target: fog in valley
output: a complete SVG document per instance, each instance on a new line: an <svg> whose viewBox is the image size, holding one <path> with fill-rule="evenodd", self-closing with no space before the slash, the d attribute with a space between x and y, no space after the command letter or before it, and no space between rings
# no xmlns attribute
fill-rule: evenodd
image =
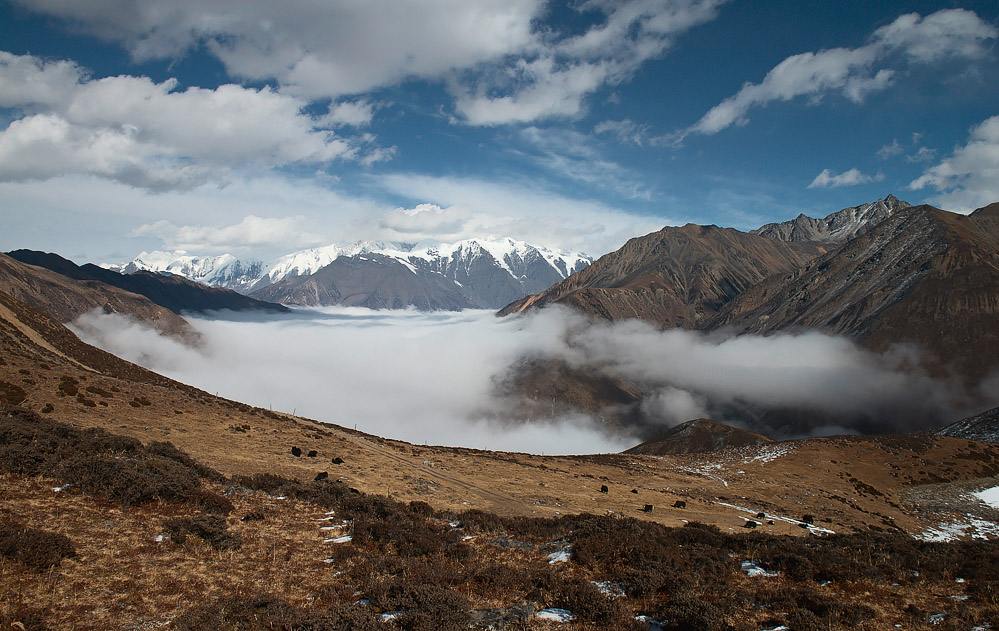
<svg viewBox="0 0 999 631"><path fill-rule="evenodd" d="M979 405L948 382L926 376L917 369L914 349L897 348L878 356L846 340L819 334L726 337L679 330L659 331L642 321L596 322L562 308L552 308L524 317L496 318L491 311L433 312L326 308L299 310L293 315L259 319L187 317L204 339L196 349L116 314L91 313L72 325L84 340L159 373L231 399L410 442L546 454L618 452L678 423L704 416L780 437L895 430L912 431L959 418ZM502 376L524 359L559 358L574 368L593 370L639 385L646 394L638 406L642 423L613 430L597 419L577 412L554 418L513 418L518 398L497 388ZM988 394L997 395L994 380Z"/></svg>

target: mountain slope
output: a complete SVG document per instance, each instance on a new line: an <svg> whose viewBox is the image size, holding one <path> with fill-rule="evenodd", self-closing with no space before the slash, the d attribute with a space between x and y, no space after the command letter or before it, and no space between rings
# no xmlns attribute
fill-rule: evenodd
<svg viewBox="0 0 999 631"><path fill-rule="evenodd" d="M891 194L883 199L853 207L846 208L821 218L814 218L801 214L793 220L777 223L771 223L751 231L751 233L778 240L796 242L809 242L827 244L841 244L869 230L879 223L901 210L910 207L909 203L900 200Z"/></svg>
<svg viewBox="0 0 999 631"><path fill-rule="evenodd" d="M441 275L406 265L394 258L378 254L367 254L338 258L315 273L307 276L290 276L254 292L253 297L304 306L345 305L375 309L399 309L411 306L421 310L458 310L475 306L458 291L456 286Z"/></svg>
<svg viewBox="0 0 999 631"><path fill-rule="evenodd" d="M95 280L77 280L41 267L23 263L0 253L0 291L17 300L46 313L60 322L70 322L82 315L96 309L101 309L107 313L118 313L131 316L154 327L167 334L191 341L197 339L197 334L184 319L167 309L154 303L145 297Z"/></svg>
<svg viewBox="0 0 999 631"><path fill-rule="evenodd" d="M42 267L76 280L101 282L148 298L155 303L179 314L183 312L232 311L254 311L287 312L287 308L281 305L257 300L227 289L211 288L178 275L154 273L143 270L126 275L90 264L80 266L55 254L26 250L16 250L7 254L11 257L25 263Z"/></svg>
<svg viewBox="0 0 999 631"><path fill-rule="evenodd" d="M773 439L763 435L730 426L710 419L703 418L688 421L671 428L655 437L625 451L626 454L663 455L712 452L730 448L734 448L774 443Z"/></svg>
<svg viewBox="0 0 999 631"><path fill-rule="evenodd" d="M938 435L981 441L999 443L999 406L976 415L961 420L951 424L935 432Z"/></svg>
<svg viewBox="0 0 999 631"><path fill-rule="evenodd" d="M936 358L932 365L951 367L967 379L978 380L999 365L999 267L999 241L996 228L999 205L992 205L965 217L927 206L907 208L828 254L791 273L769 279L730 302L705 328L727 327L735 333L768 333L784 330L815 330L846 335L880 351L895 343L914 343L930 351Z"/></svg>
<svg viewBox="0 0 999 631"><path fill-rule="evenodd" d="M629 240L622 248L601 258L585 269L543 292L514 302L500 311L500 315L507 315L552 304L564 304L607 319L638 318L653 322L664 328L696 328L713 316L724 304L750 287L775 273L786 273L802 265L822 252L821 248L811 244L781 242L727 228L689 224L682 227L667 227L655 233Z"/></svg>

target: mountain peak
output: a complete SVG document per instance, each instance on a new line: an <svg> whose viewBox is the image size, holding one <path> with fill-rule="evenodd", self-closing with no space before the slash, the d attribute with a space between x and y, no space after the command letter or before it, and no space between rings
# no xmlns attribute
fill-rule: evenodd
<svg viewBox="0 0 999 631"><path fill-rule="evenodd" d="M889 193L885 198L840 210L821 218L813 218L801 213L793 220L767 224L750 232L769 238L783 241L802 242L813 242L823 244L841 244L865 232L899 211L912 206L908 203Z"/></svg>

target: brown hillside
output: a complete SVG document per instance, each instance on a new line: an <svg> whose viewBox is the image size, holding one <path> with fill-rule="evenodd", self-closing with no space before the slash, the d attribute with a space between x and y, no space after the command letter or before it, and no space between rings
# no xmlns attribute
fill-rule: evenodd
<svg viewBox="0 0 999 631"><path fill-rule="evenodd" d="M995 206L965 217L924 205L902 210L867 233L794 272L769 279L739 296L707 324L706 328L728 327L735 333L769 333L777 331L814 330L846 335L880 351L895 343L912 343L931 352L931 364L939 369L950 368L974 383L999 366L999 240L996 236Z"/></svg>
<svg viewBox="0 0 999 631"><path fill-rule="evenodd" d="M98 308L108 313L118 313L131 316L156 328L166 334L195 342L198 335L183 318L143 296L93 280L76 280L44 268L23 263L0 252L0 291L28 305L45 312L60 322L70 322L82 315Z"/></svg>
<svg viewBox="0 0 999 631"><path fill-rule="evenodd" d="M726 449L760 445L774 442L773 439L760 434L737 428L709 419L704 418L691 420L673 427L657 436L625 451L624 453L650 455L654 456L714 452Z"/></svg>
<svg viewBox="0 0 999 631"><path fill-rule="evenodd" d="M500 311L500 315L507 315L551 304L564 304L607 319L637 318L649 321L663 328L697 328L710 318L727 302L747 289L773 274L791 272L823 251L813 244L788 243L741 232L733 229L689 224L682 227L666 227L658 232L630 240L620 249L604 256L588 267L545 291L513 303Z"/></svg>

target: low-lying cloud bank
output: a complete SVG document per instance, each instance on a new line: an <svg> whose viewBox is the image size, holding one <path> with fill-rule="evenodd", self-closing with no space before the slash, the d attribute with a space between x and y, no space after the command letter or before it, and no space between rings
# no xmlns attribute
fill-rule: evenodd
<svg viewBox="0 0 999 631"><path fill-rule="evenodd" d="M984 400L970 401L948 384L903 367L912 366L912 354L898 350L884 355L872 354L843 339L817 334L725 338L677 330L661 332L642 322L598 323L557 307L522 318L496 319L492 312L430 313L329 308L303 311L289 317L241 321L188 318L205 340L199 348L188 347L120 316L95 313L79 318L73 328L84 340L165 375L225 397L412 442L552 454L620 451L662 429L702 415L764 431L796 435L890 430L910 431L950 420L984 406ZM498 379L525 358L559 358L574 368L592 369L639 386L646 395L639 405L643 423L631 428L610 429L585 414L562 415L558 418L510 422L516 401L499 393Z"/></svg>

